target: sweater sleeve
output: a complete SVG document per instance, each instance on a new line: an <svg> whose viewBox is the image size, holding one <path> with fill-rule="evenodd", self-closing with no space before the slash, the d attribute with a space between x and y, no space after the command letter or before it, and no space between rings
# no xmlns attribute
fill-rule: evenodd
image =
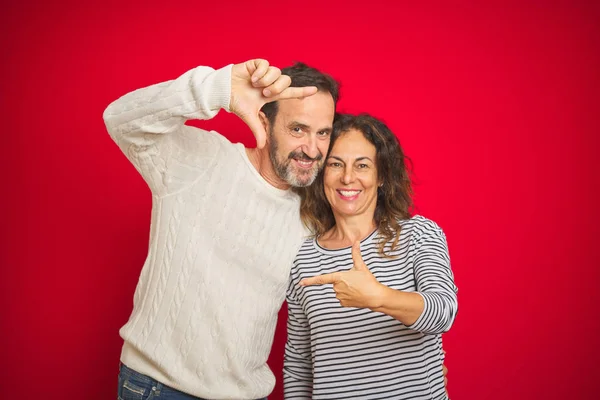
<svg viewBox="0 0 600 400"><path fill-rule="evenodd" d="M288 337L285 348L283 373L284 377L284 397L286 400L293 399L305 399L310 400L312 397L312 391L313 377L310 330L306 316L301 306L295 297L295 283L292 279L286 299L288 309L287 332Z"/></svg>
<svg viewBox="0 0 600 400"><path fill-rule="evenodd" d="M425 221L416 231L416 238L414 246L414 269L417 291L424 299L424 308L419 318L408 328L428 334L438 334L448 331L453 323L458 309L457 296L457 288L454 283L454 278L450 266L450 260L445 236L441 228L431 221Z"/></svg>
<svg viewBox="0 0 600 400"><path fill-rule="evenodd" d="M215 116L221 108L229 112L229 105L231 86L231 65L218 70L207 67L198 67L187 72L176 79L137 90L127 94L110 104L104 112L103 117L109 134L143 177L153 193L160 196L169 194L179 190L193 182L205 169L218 152L220 143L225 139L215 132L207 132L197 128L186 126L185 122L190 119L209 119Z"/></svg>

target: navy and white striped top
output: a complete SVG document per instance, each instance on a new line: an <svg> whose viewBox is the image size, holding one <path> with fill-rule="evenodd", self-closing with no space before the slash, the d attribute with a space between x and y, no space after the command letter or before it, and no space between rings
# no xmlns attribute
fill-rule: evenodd
<svg viewBox="0 0 600 400"><path fill-rule="evenodd" d="M384 258L378 251L378 230L375 231L361 242L361 253L364 261L379 282L397 290L420 293L424 299L424 311L414 324L407 326L390 316L367 309L341 307L331 285L299 287L298 283L302 278L351 269L353 265L351 247L333 250L322 248L315 239L306 239L295 259L287 292L288 316L288 338L285 349L284 370L285 399L446 399L442 370L443 358L441 334L450 328L457 312L457 297L444 232L433 222L419 215L401 222L402 230L398 248L393 252L394 258Z"/></svg>

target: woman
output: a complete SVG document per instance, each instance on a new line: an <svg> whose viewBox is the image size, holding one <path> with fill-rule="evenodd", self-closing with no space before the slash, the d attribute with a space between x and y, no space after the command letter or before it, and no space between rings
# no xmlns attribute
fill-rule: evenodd
<svg viewBox="0 0 600 400"><path fill-rule="evenodd" d="M336 120L324 169L313 186L302 193L302 219L316 236L304 242L293 265L287 294L288 312L288 340L286 344L284 367L285 399L447 399L442 370L443 356L441 334L451 327L457 311L457 300L444 233L435 223L423 217L410 215L412 190L403 152L397 139L385 124L368 115L341 115Z"/></svg>

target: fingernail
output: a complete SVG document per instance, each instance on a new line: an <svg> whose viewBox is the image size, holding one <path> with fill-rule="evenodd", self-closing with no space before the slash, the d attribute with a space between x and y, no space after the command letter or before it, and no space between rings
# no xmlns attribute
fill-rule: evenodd
<svg viewBox="0 0 600 400"><path fill-rule="evenodd" d="M253 83L257 81L258 79L258 77L254 76L251 78L251 80Z"/></svg>
<svg viewBox="0 0 600 400"><path fill-rule="evenodd" d="M263 92L264 96L268 97L271 96L271 91L267 89L266 88Z"/></svg>

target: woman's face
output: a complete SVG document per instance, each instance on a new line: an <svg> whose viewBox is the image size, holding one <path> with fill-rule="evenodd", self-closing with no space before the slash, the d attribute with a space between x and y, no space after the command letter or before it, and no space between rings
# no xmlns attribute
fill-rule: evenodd
<svg viewBox="0 0 600 400"><path fill-rule="evenodd" d="M336 140L326 161L324 176L324 190L335 216L353 216L366 214L373 218L377 200L378 175L376 164L376 147L368 141L360 131L350 130L342 135Z"/></svg>

